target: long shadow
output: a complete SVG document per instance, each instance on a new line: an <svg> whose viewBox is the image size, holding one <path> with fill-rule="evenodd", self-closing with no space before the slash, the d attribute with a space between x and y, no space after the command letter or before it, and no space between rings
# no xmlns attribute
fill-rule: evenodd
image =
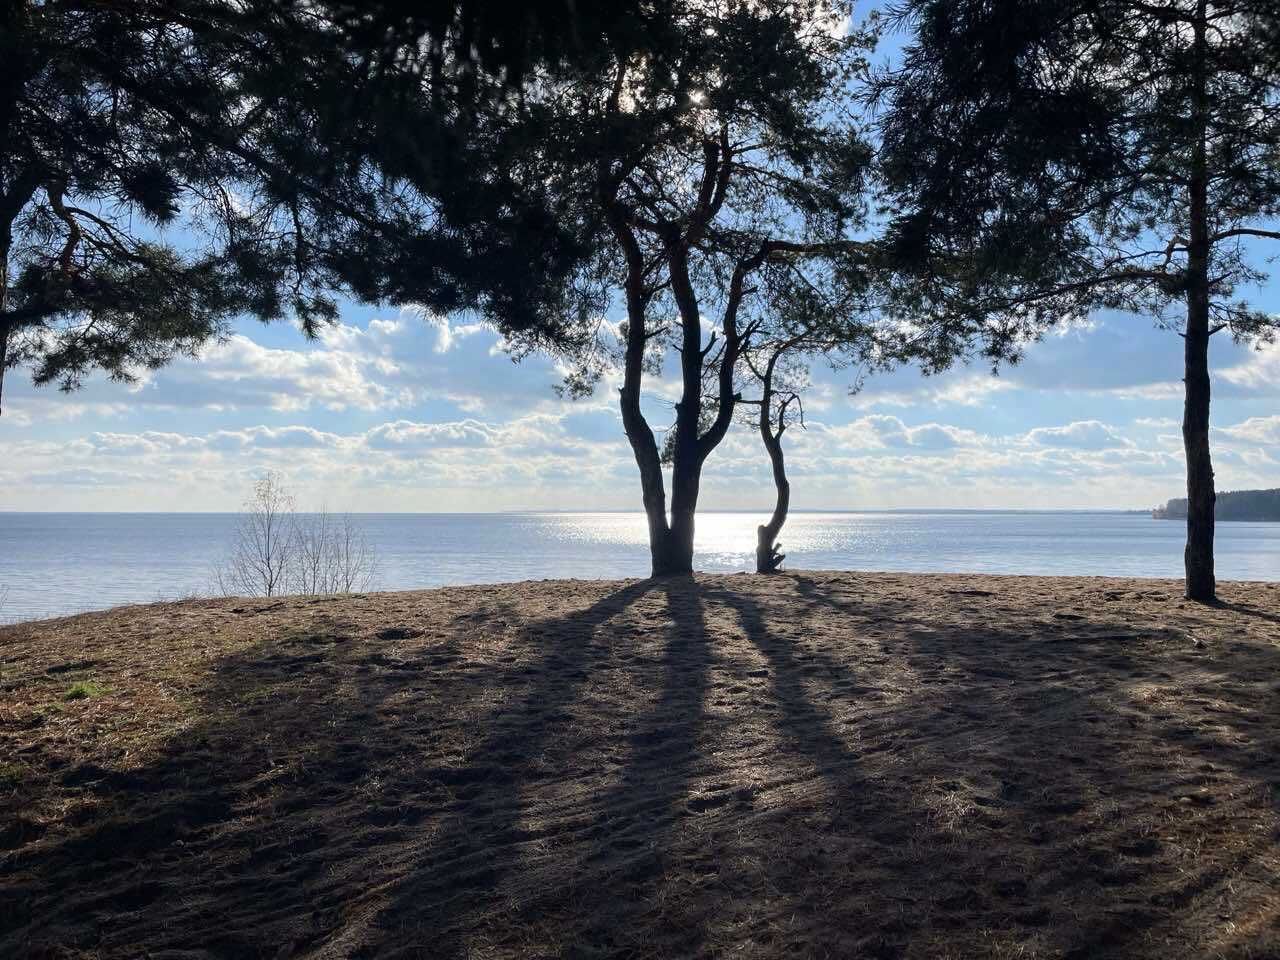
<svg viewBox="0 0 1280 960"><path fill-rule="evenodd" d="M64 772L62 783L98 801L70 834L9 855L5 873L18 880L0 887L0 956L38 955L44 949L77 948L116 957L201 943L213 956L250 957L302 954L345 932L358 938L343 954L361 955L385 933L397 940L379 955L461 953L456 925L519 860L521 790L538 777L540 757L571 723L574 700L596 664L610 653L596 633L655 588L639 581L575 613L519 627L517 645L530 656L512 654L491 677L477 673L458 644L459 629L511 628L511 613L500 606L459 613L451 627L427 637L414 621L378 632L399 645L383 654L376 643L352 643L344 625L274 639L221 661L201 698L205 721L173 743L156 763L125 773L90 765ZM430 673L447 667L480 702L477 706L436 696ZM449 707L438 718L422 714L437 702Z"/></svg>
<svg viewBox="0 0 1280 960"><path fill-rule="evenodd" d="M1222 601L1212 606L1217 609L1237 613L1271 623L1280 624L1280 615L1270 613L1248 604L1237 602Z"/></svg>
<svg viewBox="0 0 1280 960"><path fill-rule="evenodd" d="M593 671L612 654L611 646L601 643L596 631L655 589L655 581L641 581L569 617L533 625L528 632L542 650L541 663L524 669L534 680L516 707L501 707L478 725L488 736L467 751L467 761L435 775L457 791L446 818L433 826L429 842L402 865L403 875L394 882L390 902L380 909L367 937L356 955L387 957L428 951L435 956L461 956L467 952L467 914L483 915L491 910L508 877L521 869L527 844L552 842L564 826L558 823L523 823L527 793L538 781L557 779L554 762L546 763L544 754L579 722L572 709Z"/></svg>
<svg viewBox="0 0 1280 960"><path fill-rule="evenodd" d="M487 874L481 887L469 886L453 893L476 913L477 922L441 940L437 864L425 856L395 894L396 903L384 913L378 940L367 954L383 957L404 953L403 925L431 918L433 956L460 955L485 940L484 926L497 905L517 929L551 929L579 956L653 955L692 956L702 951L702 927L696 920L672 924L660 905L668 876L684 870L675 847L684 827L701 809L697 799L690 800L691 785L700 771L706 692L711 656L697 586L691 577L652 581L652 590L664 598L666 619L615 645L610 681L593 686L591 710L606 712L610 700L625 712L576 758L556 756L546 787L535 786L513 812L525 823L541 818L534 833L516 833L514 845L488 831L473 837L474 825L459 823L462 834L441 836L435 847L450 851L469 845L487 848L491 870L501 862L501 875Z"/></svg>
<svg viewBox="0 0 1280 960"><path fill-rule="evenodd" d="M856 577L822 580L797 574L772 579L643 581L575 610L577 587L546 599L571 611L523 623L516 604L468 600L444 623L416 616L411 600L384 600L382 629L356 643L357 626L323 616L220 662L198 701L205 718L172 742L158 761L133 771L85 765L56 774L82 800L71 826L0 859L0 956L89 955L110 958L202 949L208 957L580 956L705 955L740 948L753 955L912 956L997 954L1068 957L1165 956L1235 886L1264 892L1274 879L1253 877L1276 851L1253 794L1229 795L1241 783L1280 783L1278 730L1250 721L1280 674L1280 650L1256 642L1241 654L1202 652L1173 627L1154 641L1117 616L1093 610L1059 621L968 615L998 597L905 585L859 597ZM1174 656L1204 678L1178 702L1142 699L1170 679L1140 657L1155 642L1184 644ZM1234 846L1192 852L1193 837L1248 837Z"/></svg>
<svg viewBox="0 0 1280 960"><path fill-rule="evenodd" d="M577 896L562 904L581 918L574 937L575 948L587 954L616 955L651 953L693 957L705 951L705 916L685 916L680 924L671 924L665 912L651 905L662 902L666 879L689 868L678 847L688 825L720 798L691 796L697 775L707 773L703 751L706 722L706 704L712 655L699 586L691 576L664 580L661 585L671 620L659 666L662 686L647 713L626 725L629 755L613 786L595 800L594 822L587 835L590 842L579 862L561 873L589 875L592 882L578 886ZM618 885L625 884L629 895L617 896Z"/></svg>
<svg viewBox="0 0 1280 960"><path fill-rule="evenodd" d="M809 690L820 677L835 698L855 699L867 689L860 681L857 662L841 661L808 642L801 649L790 639L779 636L774 626L791 612L785 604L771 614L749 589L709 588L704 599L733 612L747 640L765 660L770 701L781 709L769 713L780 742L771 764L779 799L761 798L760 807L774 806L769 816L779 824L780 841L772 851L763 882L770 898L784 898L791 911L791 928L773 947L780 952L829 950L834 955L898 957L908 948L925 917L913 914L920 901L919 876L906 851L943 847L950 842L910 794L898 789L875 771L882 747L874 744L871 757L850 745L850 736L839 728L831 711L818 706ZM850 884L847 864L879 859L892 871L873 884Z"/></svg>
<svg viewBox="0 0 1280 960"><path fill-rule="evenodd" d="M1275 840L1256 828L1263 802L1250 785L1263 789L1279 774L1277 731L1247 724L1240 744L1214 730L1262 705L1263 692L1253 684L1234 689L1231 680L1244 676L1280 675L1280 650L1264 645L1240 645L1214 662L1187 641L1189 626L1205 630L1207 622L1193 613L1162 627L1132 623L1097 610L1075 613L1056 610L1057 598L1040 620L997 626L964 606L999 602L997 593L948 590L950 624L912 616L898 604L848 599L804 575L792 575L805 603L831 610L853 627L881 625L890 616L918 690L916 707L900 715L919 729L953 733L916 744L912 761L922 772L938 766L944 746L961 749L964 762L949 777L957 795L979 805L974 843L986 828L992 848L1025 867L1019 876L992 863L984 869L976 847L938 866L936 884L968 860L975 894L989 922L1003 910L1028 929L1051 926L1066 957L1148 955L1172 929L1185 940L1205 935L1191 908L1252 884L1258 899L1267 887L1256 879L1262 864L1275 854ZM1144 699L1173 678L1164 668L1180 662L1211 678L1201 690L1180 688L1177 698ZM1200 850L1208 830L1225 829L1222 847L1200 853L1189 869L1184 850ZM1198 693L1210 702L1212 724L1188 710ZM1236 698L1231 710L1222 701L1223 694ZM1158 655L1144 662L1144 649Z"/></svg>

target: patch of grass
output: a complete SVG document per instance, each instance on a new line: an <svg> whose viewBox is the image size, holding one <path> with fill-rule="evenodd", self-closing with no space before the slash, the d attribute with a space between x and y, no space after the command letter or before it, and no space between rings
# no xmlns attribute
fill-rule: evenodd
<svg viewBox="0 0 1280 960"><path fill-rule="evenodd" d="M250 705L264 703L275 696L275 688L268 685L264 685L239 691L235 695L240 702Z"/></svg>
<svg viewBox="0 0 1280 960"><path fill-rule="evenodd" d="M65 701L86 699L98 696L106 692L106 687L94 680L78 681L70 686L63 697Z"/></svg>
<svg viewBox="0 0 1280 960"><path fill-rule="evenodd" d="M9 763L0 763L0 788L17 786L27 778L27 768L21 764L11 762Z"/></svg>

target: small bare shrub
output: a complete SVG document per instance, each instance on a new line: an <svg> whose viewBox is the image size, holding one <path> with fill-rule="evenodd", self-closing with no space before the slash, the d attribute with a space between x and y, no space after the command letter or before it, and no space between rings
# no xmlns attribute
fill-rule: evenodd
<svg viewBox="0 0 1280 960"><path fill-rule="evenodd" d="M224 595L271 596L287 593L310 595L350 593L370 588L377 568L376 556L362 530L347 514L337 518L324 509L315 514L297 514L295 500L277 473L269 473L257 482L236 528L232 550L224 564L214 573L217 590Z"/></svg>
<svg viewBox="0 0 1280 960"><path fill-rule="evenodd" d="M255 483L252 495L246 502L236 527L230 557L216 573L217 586L222 595L273 596L285 591L296 542L295 501L285 487L279 473L269 472Z"/></svg>
<svg viewBox="0 0 1280 960"><path fill-rule="evenodd" d="M376 557L364 534L347 514L337 518L322 509L319 513L297 519L295 547L291 570L290 590L296 593L313 595L347 593L368 589L376 572Z"/></svg>

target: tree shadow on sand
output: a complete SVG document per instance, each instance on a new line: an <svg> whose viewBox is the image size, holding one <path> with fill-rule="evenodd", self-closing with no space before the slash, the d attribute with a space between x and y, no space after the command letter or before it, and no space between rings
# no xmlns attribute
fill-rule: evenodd
<svg viewBox="0 0 1280 960"><path fill-rule="evenodd" d="M139 949L200 945L214 956L288 956L341 934L357 953L393 890L410 877L432 878L420 892L431 906L425 941L400 941L405 950L432 948L475 892L492 885L507 865L492 853L529 839L516 824L521 786L548 776L543 760L562 728L573 726L572 709L582 685L612 648L596 631L650 593L654 585L640 581L562 617L526 624L500 604L459 612L447 628L430 634L407 612L404 622L357 641L343 623L275 638L220 661L200 706L205 720L174 741L159 761L141 769L117 772L90 765L64 772L62 782L97 801L69 835L11 856L10 867L27 882L8 888L0 912L0 953L72 947L126 955ZM516 634L509 653L484 666L472 664L460 637L505 629ZM457 690L438 689L446 676Z"/></svg>
<svg viewBox="0 0 1280 960"><path fill-rule="evenodd" d="M879 578L871 591L856 576L794 575L766 578L680 578L634 583L587 604L582 586L534 585L468 593L447 616L421 614L410 595L381 599L377 625L318 616L219 662L199 702L202 719L141 770L83 766L58 774L82 802L68 828L8 854L0 895L0 956L165 954L216 957L690 956L745 955L1119 957L1201 953L1243 957L1275 946L1275 803L1277 728L1259 719L1280 670L1276 646L1228 639L1206 652L1189 643L1184 626L1136 627L1121 617L1059 598L1047 613L959 584Z"/></svg>
<svg viewBox="0 0 1280 960"><path fill-rule="evenodd" d="M651 594L663 604L641 613L637 631L619 636L596 668L608 677L591 684L578 706L586 724L608 718L586 738L568 722L555 733L569 742L546 759L541 783L527 770L513 788L519 799L505 809L511 832L476 837L474 820L458 820L454 833L438 832L427 855L379 917L379 935L371 940L361 955L394 956L405 952L405 931L424 928L435 956L453 956L487 948L519 955L542 952L548 938L560 951L587 956L643 951L655 954L694 955L702 937L696 924L666 925L660 906L668 864L669 839L689 813L688 794L698 765L710 653L699 597L691 577L651 581ZM453 894L459 906L457 929L441 926L439 868L432 857L473 841L485 848L491 869L483 884Z"/></svg>
<svg viewBox="0 0 1280 960"><path fill-rule="evenodd" d="M891 716L915 783L916 800L948 823L953 843L931 845L930 885L935 903L969 888L969 908L994 930L1011 921L1023 926L1027 940L1072 957L1160 955L1170 941L1225 955L1251 956L1276 944L1276 885L1268 865L1278 852L1275 784L1280 783L1280 732L1267 699L1280 670L1280 650L1272 643L1215 643L1217 656L1192 642L1192 634L1211 636L1224 625L1194 610L1152 625L1109 614L1093 598L1045 598L1044 606L991 616L988 605L999 602L999 593L945 586L932 611L917 610L920 596L860 599L855 578L813 578L793 577L809 613L824 607L842 619L848 632L878 636L878 644L899 657L913 689Z"/></svg>

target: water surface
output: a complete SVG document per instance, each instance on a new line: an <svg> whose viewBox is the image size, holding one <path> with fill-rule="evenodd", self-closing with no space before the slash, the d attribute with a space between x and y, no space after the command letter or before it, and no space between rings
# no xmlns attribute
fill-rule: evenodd
<svg viewBox="0 0 1280 960"><path fill-rule="evenodd" d="M817 569L1166 577L1181 576L1184 524L1138 514L1065 512L794 513L781 537L788 567ZM210 592L214 568L229 549L235 514L0 513L0 593L7 593L0 620L20 620ZM366 514L354 516L379 555L378 588L398 589L549 578L624 578L648 574L645 518L639 513L524 513L520 514ZM1216 566L1222 579L1280 580L1280 523L1219 523ZM751 513L707 513L699 516L696 566L705 571L749 570L753 563L755 527L765 516Z"/></svg>

